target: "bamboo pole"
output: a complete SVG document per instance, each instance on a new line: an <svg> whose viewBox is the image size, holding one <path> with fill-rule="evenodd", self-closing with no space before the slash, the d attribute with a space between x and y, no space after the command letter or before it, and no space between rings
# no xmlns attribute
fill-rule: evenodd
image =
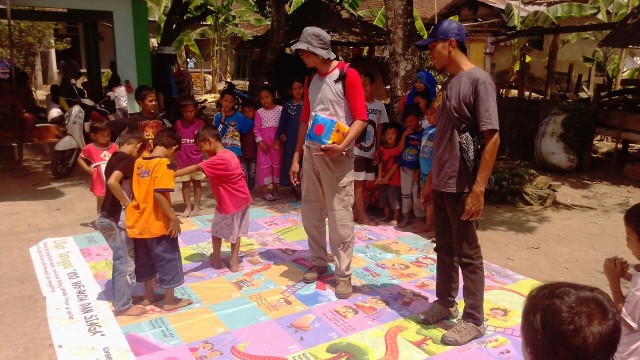
<svg viewBox="0 0 640 360"><path fill-rule="evenodd" d="M547 71L545 84L545 88L544 99L550 99L551 92L551 88L553 84L554 78L554 74L557 61L557 57L559 46L559 34L554 34L551 41L549 49L549 59L547 65Z"/></svg>

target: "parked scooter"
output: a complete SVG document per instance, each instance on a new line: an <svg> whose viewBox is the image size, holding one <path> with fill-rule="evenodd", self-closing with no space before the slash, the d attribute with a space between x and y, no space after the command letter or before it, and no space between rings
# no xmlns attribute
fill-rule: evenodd
<svg viewBox="0 0 640 360"><path fill-rule="evenodd" d="M102 102L115 99L115 94L110 91L105 99L96 104L91 99L64 99L68 101L77 102L77 104L72 106L65 114L64 126L63 131L65 135L56 144L51 163L51 172L54 177L58 179L64 178L70 175L77 165L77 160L89 137L89 128L91 120L99 118L107 119L110 114L108 110L103 107Z"/></svg>

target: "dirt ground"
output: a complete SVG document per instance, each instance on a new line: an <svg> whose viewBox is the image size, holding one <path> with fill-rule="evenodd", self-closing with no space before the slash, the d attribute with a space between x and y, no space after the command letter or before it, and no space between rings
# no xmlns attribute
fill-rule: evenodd
<svg viewBox="0 0 640 360"><path fill-rule="evenodd" d="M505 206L488 206L480 226L480 237L486 260L516 272L541 281L569 281L593 285L609 291L602 269L602 262L605 257L617 254L627 258L631 256L626 248L622 214L629 206L640 201L640 183L625 180L618 176L602 175L606 171L596 174L548 175L562 184L557 197L563 202L590 207L574 209L559 207L542 210L538 208ZM0 359L55 359L55 353L47 324L44 301L35 276L28 249L44 238L82 234L93 231L90 224L95 218L95 201L89 190L89 178L77 169L68 179L54 180L51 176L46 161L29 160L20 166L10 162L0 162L0 217L3 221L0 231L4 245L0 256L3 270L0 274L0 283L8 286L0 294L0 337L5 345L0 350ZM211 213L210 189L206 185L203 198L204 213ZM180 193L176 191L173 198L176 210L182 210Z"/></svg>

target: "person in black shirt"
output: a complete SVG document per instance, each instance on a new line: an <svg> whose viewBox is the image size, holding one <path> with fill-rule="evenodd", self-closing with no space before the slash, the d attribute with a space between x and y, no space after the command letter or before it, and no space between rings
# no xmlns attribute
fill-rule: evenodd
<svg viewBox="0 0 640 360"><path fill-rule="evenodd" d="M132 195L131 182L134 169L135 160L144 151L145 137L143 132L137 129L127 129L119 136L119 151L113 154L107 163L105 169L106 188L105 197L96 224L100 232L105 238L113 253L112 287L113 303L116 315L139 316L147 313L146 307L138 305L133 305L132 296L132 289L136 282L135 278L132 241L127 235L125 228L124 209L131 204Z"/></svg>

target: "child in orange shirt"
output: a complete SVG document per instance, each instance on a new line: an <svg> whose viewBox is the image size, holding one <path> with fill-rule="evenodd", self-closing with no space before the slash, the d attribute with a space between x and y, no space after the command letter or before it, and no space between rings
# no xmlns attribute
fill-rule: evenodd
<svg viewBox="0 0 640 360"><path fill-rule="evenodd" d="M173 128L166 128L157 132L154 141L154 146L151 153L136 160L132 184L134 201L126 209L126 231L134 243L135 257L135 273L137 281L145 283L145 293L142 305L146 306L164 298L153 291L154 279L158 274L160 286L165 289L163 310L169 311L190 305L192 300L175 297L174 289L184 283L182 263L177 237L181 231L180 226L181 222L172 209L169 193L175 189L174 172L168 169L169 162L180 148L181 138Z"/></svg>

